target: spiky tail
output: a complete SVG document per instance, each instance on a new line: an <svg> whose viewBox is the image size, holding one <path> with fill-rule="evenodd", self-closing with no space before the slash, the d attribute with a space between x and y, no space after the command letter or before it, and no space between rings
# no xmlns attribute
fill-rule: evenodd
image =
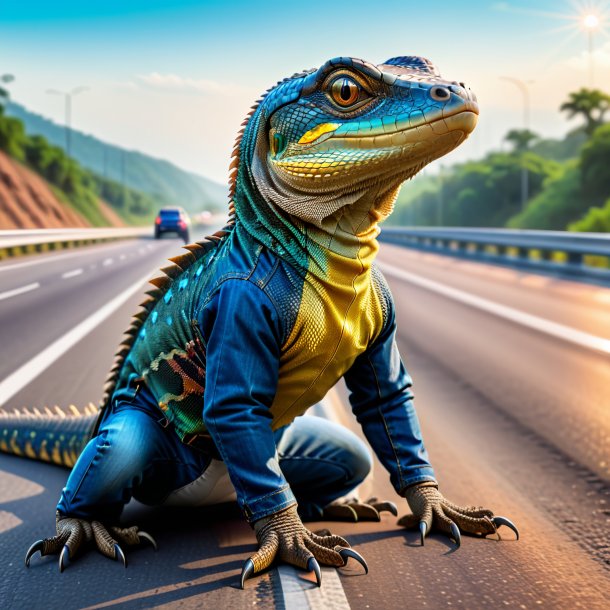
<svg viewBox="0 0 610 610"><path fill-rule="evenodd" d="M11 454L68 467L72 467L88 441L98 416L97 408L91 404L81 411L71 405L68 414L56 407L54 412L47 408L42 413L39 409L16 411L12 413L0 411L0 451Z"/></svg>

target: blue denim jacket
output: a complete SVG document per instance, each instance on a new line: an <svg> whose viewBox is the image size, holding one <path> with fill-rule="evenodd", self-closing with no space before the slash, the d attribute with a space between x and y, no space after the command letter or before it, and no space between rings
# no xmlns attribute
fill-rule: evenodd
<svg viewBox="0 0 610 610"><path fill-rule="evenodd" d="M344 375L351 392L352 406L370 444L390 474L393 485L400 494L407 485L435 478L422 442L410 390L411 381L401 363L394 340L395 320L391 295L378 269L370 270L377 305L383 310L382 322L369 332L369 342L354 350L343 321L335 318L322 325L325 341L334 344L342 340L342 354L339 358L336 351L320 352L320 346L307 346L312 327L321 328L317 316L324 315L324 302L313 299L314 307L301 309L305 287L311 293L313 284L292 266L236 227L205 267L193 265L181 279L177 289L165 295L144 326L137 342L126 359L114 400L128 398L131 381L141 378L181 440L193 435L209 435L229 471L241 507L248 521L254 521L294 504L296 500L279 467L273 433L317 402ZM318 368L321 352L327 373L322 383ZM178 371L188 382L182 383L172 371ZM295 350L294 336L301 338Z"/></svg>

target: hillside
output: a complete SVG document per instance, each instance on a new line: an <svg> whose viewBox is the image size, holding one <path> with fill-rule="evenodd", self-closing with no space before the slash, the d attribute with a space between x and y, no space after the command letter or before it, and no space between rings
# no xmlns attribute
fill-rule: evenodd
<svg viewBox="0 0 610 610"><path fill-rule="evenodd" d="M0 229L23 229L72 227L77 228L91 226L91 223L57 196L53 188L40 176L0 151ZM107 204L99 200L99 209L105 218L107 226L125 226L122 221Z"/></svg>
<svg viewBox="0 0 610 610"><path fill-rule="evenodd" d="M120 183L124 180L127 187L150 195L162 205L180 205L191 213L207 210L225 211L227 204L227 187L196 174L182 170L168 161L155 158L136 151L129 151L76 130L71 130L71 153L80 165L109 180ZM6 103L5 113L22 121L28 135L41 135L52 144L61 147L65 145L65 128L42 116L31 112L24 107L13 102Z"/></svg>

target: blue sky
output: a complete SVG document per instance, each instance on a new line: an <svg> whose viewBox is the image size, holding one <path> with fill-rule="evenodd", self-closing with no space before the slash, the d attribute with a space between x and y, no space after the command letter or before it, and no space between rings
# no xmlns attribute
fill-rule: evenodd
<svg viewBox="0 0 610 610"><path fill-rule="evenodd" d="M532 129L545 136L559 136L573 126L556 110L568 92L589 84L587 36L577 20L586 13L610 14L610 2L599 0L432 2L355 0L350 2L262 2L121 1L57 2L3 3L0 9L0 73L11 72L18 78L10 87L14 99L62 124L63 116L62 99L45 93L48 88L69 89L83 84L91 88L74 100L73 126L109 141L159 156L222 182L226 180L229 153L240 122L254 99L272 83L298 70L317 66L336 55L352 55L377 63L395 55L416 54L431 58L447 78L467 81L481 102L481 122L472 138L445 163L480 156L490 148L500 148L506 130L521 125L523 102L518 88L499 77L505 76L531 81ZM594 85L610 89L610 24L607 18L594 35Z"/></svg>

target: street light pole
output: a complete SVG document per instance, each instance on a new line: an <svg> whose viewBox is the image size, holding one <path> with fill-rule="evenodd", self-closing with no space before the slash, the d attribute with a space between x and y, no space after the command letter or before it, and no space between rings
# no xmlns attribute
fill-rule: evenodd
<svg viewBox="0 0 610 610"><path fill-rule="evenodd" d="M588 42L589 77L589 85L592 90L594 86L594 70L593 47L593 32L600 27L600 18L594 14L588 14L584 16L582 23L587 32Z"/></svg>
<svg viewBox="0 0 610 610"><path fill-rule="evenodd" d="M593 29L589 27L588 32L588 46L589 68L589 85L592 90L594 86L594 73L593 50Z"/></svg>
<svg viewBox="0 0 610 610"><path fill-rule="evenodd" d="M61 91L54 89L47 90L48 94L64 96L65 102L65 148L66 154L69 158L71 154L71 124L72 102L72 97L88 90L88 87L81 86L75 88L68 92Z"/></svg>
<svg viewBox="0 0 610 610"><path fill-rule="evenodd" d="M525 131L529 131L530 125L530 97L528 83L517 78L502 76L501 79L512 83L518 87L523 96L523 122ZM521 207L522 211L525 209L529 195L529 176L527 168L522 159L521 176Z"/></svg>

